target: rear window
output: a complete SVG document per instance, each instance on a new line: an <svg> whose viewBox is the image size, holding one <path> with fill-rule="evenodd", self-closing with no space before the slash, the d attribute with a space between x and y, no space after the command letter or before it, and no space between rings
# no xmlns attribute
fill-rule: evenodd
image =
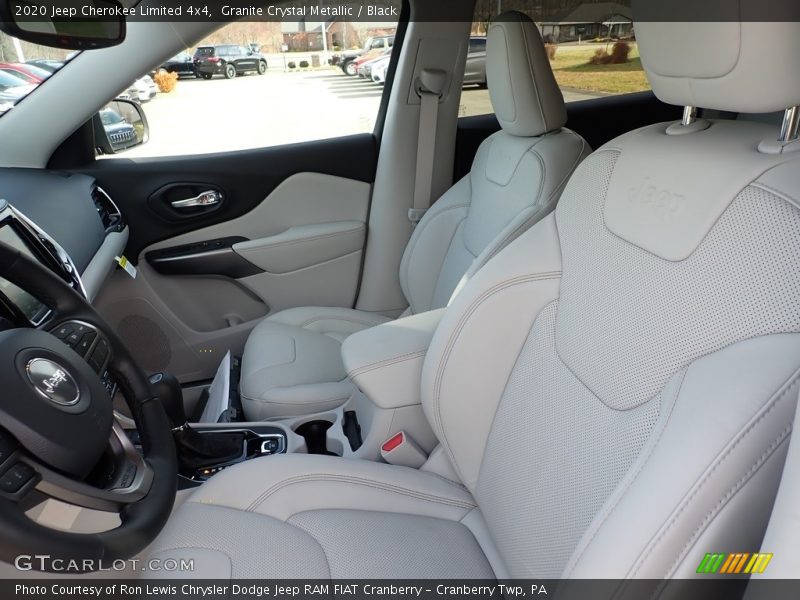
<svg viewBox="0 0 800 600"><path fill-rule="evenodd" d="M196 56L203 57L209 57L214 56L214 47L199 47L196 52Z"/></svg>

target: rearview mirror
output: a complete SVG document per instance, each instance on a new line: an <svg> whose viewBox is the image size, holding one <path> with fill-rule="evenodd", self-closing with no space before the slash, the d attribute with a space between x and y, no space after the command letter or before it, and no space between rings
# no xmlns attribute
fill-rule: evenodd
<svg viewBox="0 0 800 600"><path fill-rule="evenodd" d="M6 33L21 40L52 47L77 50L84 50L102 48L120 44L125 38L126 28L124 15L126 11L117 0L63 0L43 2L24 0L0 0L0 29Z"/></svg>
<svg viewBox="0 0 800 600"><path fill-rule="evenodd" d="M116 99L109 103L94 116L93 121L95 144L98 153L105 154L115 154L146 142L149 137L149 127L144 113L141 106L136 101L121 99Z"/></svg>

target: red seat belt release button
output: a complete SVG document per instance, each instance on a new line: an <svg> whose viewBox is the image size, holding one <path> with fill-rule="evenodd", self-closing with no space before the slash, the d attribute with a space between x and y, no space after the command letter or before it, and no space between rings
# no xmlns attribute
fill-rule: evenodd
<svg viewBox="0 0 800 600"><path fill-rule="evenodd" d="M381 446L383 452L390 452L395 449L399 446L404 442L404 433L401 431L396 434L383 443L382 448Z"/></svg>
<svg viewBox="0 0 800 600"><path fill-rule="evenodd" d="M385 441L381 446L381 455L386 462L393 465L405 466L415 468L421 467L426 461L428 457L427 453L414 442L404 431L400 431Z"/></svg>

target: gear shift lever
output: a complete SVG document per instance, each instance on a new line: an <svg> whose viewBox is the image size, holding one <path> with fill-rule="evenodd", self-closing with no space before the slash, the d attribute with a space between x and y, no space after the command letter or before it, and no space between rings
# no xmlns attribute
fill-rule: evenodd
<svg viewBox="0 0 800 600"><path fill-rule="evenodd" d="M175 376L169 373L156 373L150 376L149 380L155 394L159 398L172 425L175 429L187 426L187 419L183 402L182 390L180 384Z"/></svg>
<svg viewBox="0 0 800 600"><path fill-rule="evenodd" d="M220 465L240 458L244 450L244 432L215 432L209 431L201 433L192 428L187 421L181 386L175 376L169 373L155 373L148 378L153 391L160 400L173 426L173 433L180 465L183 470L194 471L201 468Z"/></svg>

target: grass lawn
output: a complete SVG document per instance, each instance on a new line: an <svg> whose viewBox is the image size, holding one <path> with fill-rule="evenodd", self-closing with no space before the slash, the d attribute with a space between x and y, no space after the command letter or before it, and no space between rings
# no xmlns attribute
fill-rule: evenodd
<svg viewBox="0 0 800 600"><path fill-rule="evenodd" d="M560 46L552 63L553 70L559 86L579 90L617 94L648 90L650 87L642 68L638 53L638 48L634 43L629 58L629 62L624 64L592 65L587 63L598 48L611 50L611 45L599 44L588 44L579 46Z"/></svg>

